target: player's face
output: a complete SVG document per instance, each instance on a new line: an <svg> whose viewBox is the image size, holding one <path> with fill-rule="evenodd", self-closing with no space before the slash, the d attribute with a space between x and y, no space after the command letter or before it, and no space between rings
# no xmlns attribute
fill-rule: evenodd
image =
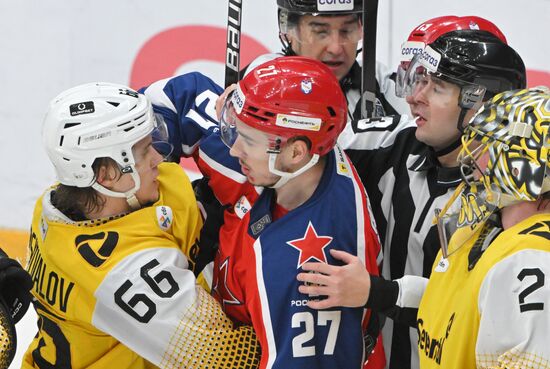
<svg viewBox="0 0 550 369"><path fill-rule="evenodd" d="M140 187L136 194L137 199L142 206L157 201L159 197L159 185L157 179L159 173L158 166L163 160L163 156L156 151L152 144L152 138L150 135L134 144L132 151L136 162L135 166L140 178ZM115 191L124 192L131 190L134 186L134 182L130 174L123 174L120 178L116 185Z"/></svg>
<svg viewBox="0 0 550 369"><path fill-rule="evenodd" d="M436 150L440 150L447 147L460 137L460 133L457 128L457 124L461 109L458 104L460 91L460 87L437 78L429 76L426 76L417 82L411 95L407 96L406 100L410 106L413 117L417 118L417 123L416 138L420 141L432 147ZM468 112L465 121L467 121L472 112Z"/></svg>
<svg viewBox="0 0 550 369"><path fill-rule="evenodd" d="M330 68L339 80L343 78L349 71L355 61L358 43L362 36L362 28L358 17L354 15L336 16L321 16L306 15L301 16L297 27L291 30L287 35L294 51L298 55L313 58L322 62Z"/></svg>
<svg viewBox="0 0 550 369"><path fill-rule="evenodd" d="M238 135L230 150L230 155L239 159L242 173L247 177L248 182L256 186L270 186L276 183L280 177L273 174L269 171L268 163L269 155L267 151L269 144L268 136L262 132L249 126L237 119L236 122L236 128Z"/></svg>

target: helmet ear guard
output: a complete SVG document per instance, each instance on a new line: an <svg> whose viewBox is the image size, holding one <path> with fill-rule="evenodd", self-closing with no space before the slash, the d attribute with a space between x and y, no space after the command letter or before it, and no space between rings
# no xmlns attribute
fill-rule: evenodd
<svg viewBox="0 0 550 369"><path fill-rule="evenodd" d="M482 85L465 85L461 87L459 99L459 106L465 109L470 109L481 106L486 90Z"/></svg>

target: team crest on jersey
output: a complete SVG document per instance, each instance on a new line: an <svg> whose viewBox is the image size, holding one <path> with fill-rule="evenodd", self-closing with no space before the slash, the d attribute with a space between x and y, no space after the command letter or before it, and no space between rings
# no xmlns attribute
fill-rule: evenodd
<svg viewBox="0 0 550 369"><path fill-rule="evenodd" d="M243 219L246 214L250 211L251 207L250 203L249 202L246 197L247 196L242 196L237 202L234 207L234 211L237 216L241 219Z"/></svg>
<svg viewBox="0 0 550 369"><path fill-rule="evenodd" d="M318 260L316 261L327 263L325 252L325 248L333 241L333 237L329 236L319 236L313 225L310 221L303 237L286 242L288 245L299 251L297 266L297 270L305 263L311 260Z"/></svg>
<svg viewBox="0 0 550 369"><path fill-rule="evenodd" d="M306 80L308 79L301 81L301 89L304 94L308 94L311 93L312 89L312 84L311 80Z"/></svg>
<svg viewBox="0 0 550 369"><path fill-rule="evenodd" d="M171 208L167 206L158 206L156 209L157 220L160 228L164 231L168 231L170 228L172 224L173 220L173 216Z"/></svg>

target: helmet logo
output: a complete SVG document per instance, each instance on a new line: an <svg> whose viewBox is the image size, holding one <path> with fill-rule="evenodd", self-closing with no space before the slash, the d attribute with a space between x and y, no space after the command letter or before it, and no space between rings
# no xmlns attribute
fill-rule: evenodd
<svg viewBox="0 0 550 369"><path fill-rule="evenodd" d="M89 114L95 112L94 104L93 101L86 101L88 102L84 102L73 104L69 106L70 114L71 116L75 116L83 114Z"/></svg>
<svg viewBox="0 0 550 369"><path fill-rule="evenodd" d="M303 80L301 83L301 89L304 94L308 94L311 93L312 89L312 84L311 80Z"/></svg>
<svg viewBox="0 0 550 369"><path fill-rule="evenodd" d="M290 115L282 114L278 114L276 120L276 125L282 127L294 129L304 130L311 131L319 131L321 127L322 120L319 118L315 118L299 116Z"/></svg>
<svg viewBox="0 0 550 369"><path fill-rule="evenodd" d="M244 94L243 94L239 84L237 84L237 87L232 94L231 99L231 101L238 115L241 113L246 101Z"/></svg>
<svg viewBox="0 0 550 369"><path fill-rule="evenodd" d="M469 26L470 29L473 30L478 30L480 29L479 25L475 22L474 21L470 21Z"/></svg>
<svg viewBox="0 0 550 369"><path fill-rule="evenodd" d="M429 46L426 46L420 57L420 63L425 67L431 72L436 72L439 65L441 59L441 55L436 51Z"/></svg>
<svg viewBox="0 0 550 369"><path fill-rule="evenodd" d="M420 54L424 50L425 44L424 42L416 41L408 41L403 43L401 49L402 57L402 61L410 61L415 55Z"/></svg>
<svg viewBox="0 0 550 369"><path fill-rule="evenodd" d="M416 31L426 32L432 25L434 23L424 23L422 24L416 28Z"/></svg>
<svg viewBox="0 0 550 369"><path fill-rule="evenodd" d="M354 5L353 0L317 0L317 7L318 11L328 12L337 11L352 11Z"/></svg>

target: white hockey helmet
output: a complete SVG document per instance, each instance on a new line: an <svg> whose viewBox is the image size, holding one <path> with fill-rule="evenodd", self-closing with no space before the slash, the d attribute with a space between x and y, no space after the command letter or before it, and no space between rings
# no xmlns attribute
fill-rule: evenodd
<svg viewBox="0 0 550 369"><path fill-rule="evenodd" d="M49 157L54 166L58 180L65 185L80 187L91 187L106 195L117 197L126 197L133 209L140 206L134 202L136 193L139 189L141 183L135 167L136 162L132 150L133 145L157 129L166 137L166 128L163 121L160 121L154 113L150 102L145 96L125 86L111 83L96 82L77 86L63 92L51 101L43 123L43 143ZM120 167L121 173L130 173L134 179L135 187L124 194L111 191L96 183L92 165L97 158L112 158Z"/></svg>

